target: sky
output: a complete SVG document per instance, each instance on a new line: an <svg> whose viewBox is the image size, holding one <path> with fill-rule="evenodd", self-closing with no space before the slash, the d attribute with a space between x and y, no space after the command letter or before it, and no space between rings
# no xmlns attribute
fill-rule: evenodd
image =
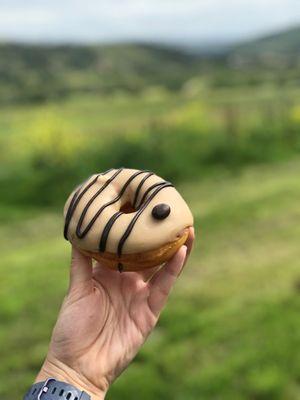
<svg viewBox="0 0 300 400"><path fill-rule="evenodd" d="M107 42L130 41L160 41L174 43L194 43L239 41L290 26L300 24L300 0L105 0L0 0L0 41L57 42Z"/></svg>

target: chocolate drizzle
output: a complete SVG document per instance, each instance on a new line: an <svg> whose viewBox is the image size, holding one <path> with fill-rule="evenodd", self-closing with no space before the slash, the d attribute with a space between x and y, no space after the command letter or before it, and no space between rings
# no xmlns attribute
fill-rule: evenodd
<svg viewBox="0 0 300 400"><path fill-rule="evenodd" d="M139 194L141 189L143 185L147 179L154 175L154 173L153 172L149 172L141 181L138 186L136 190L135 196L133 202L133 208L136 208L136 205Z"/></svg>
<svg viewBox="0 0 300 400"><path fill-rule="evenodd" d="M118 269L120 273L122 273L124 269L124 268L122 263L118 263Z"/></svg>
<svg viewBox="0 0 300 400"><path fill-rule="evenodd" d="M121 256L123 247L132 230L138 219L142 213L156 195L163 189L169 187L173 187L172 183L166 182L164 184L159 186L149 197L147 201L143 204L130 223L127 228L125 232L121 238L119 242L117 252L119 257Z"/></svg>
<svg viewBox="0 0 300 400"><path fill-rule="evenodd" d="M65 220L64 232L64 236L67 241L68 239L67 235L70 222L76 208L80 200L90 187L94 185L100 175L97 175L92 182L91 181L79 195L79 193L83 185L79 187L79 188L75 193L71 201L68 209L67 212Z"/></svg>
<svg viewBox="0 0 300 400"><path fill-rule="evenodd" d="M99 250L100 252L104 252L106 248L107 239L111 229L116 220L124 213L120 212L117 212L111 217L105 226L102 233L99 246Z"/></svg>
<svg viewBox="0 0 300 400"><path fill-rule="evenodd" d="M124 184L119 193L114 199L101 206L89 222L83 231L81 229L86 215L90 207L95 200L123 170L123 168L119 168L90 199L85 206L80 216L76 229L76 236L81 239L87 234L105 208L119 201L132 181L141 174L146 174L139 183L136 189L133 202L133 208L137 210L133 218L126 229L119 242L117 249L117 253L119 257L121 256L123 247L126 241L133 229L138 219L149 204L159 192L165 188L174 186L171 183L164 181L159 182L150 186L143 195L141 200L138 202L138 198L141 190L144 184L154 173L147 171L138 171L134 173L130 177ZM72 198L66 214L64 233L65 238L68 240L67 235L70 222L77 206L84 195L97 181L100 175L104 175L112 171L112 169L102 174L98 174L82 191L83 184L78 188ZM121 216L125 213L118 211L112 215L104 227L99 242L99 251L104 252L105 250L109 234L114 224L120 216ZM118 268L121 273L122 270L122 264L119 263ZM137 202L140 204L137 207Z"/></svg>
<svg viewBox="0 0 300 400"><path fill-rule="evenodd" d="M91 187L97 182L99 176L104 175L111 171L109 170L103 174L99 174L85 187L83 191L79 194L79 192L82 186L77 191L72 199L66 215L66 218L64 230L64 236L68 241L67 235L70 222L76 208L79 202L83 196L88 190ZM96 219L93 218L83 233L84 234L80 233L80 227L85 216L90 206L93 202L114 179L122 172L123 168L120 168L112 177L108 179L105 183L96 193L89 201L83 210L79 222L77 226L76 233L79 238L83 238L92 226Z"/></svg>
<svg viewBox="0 0 300 400"><path fill-rule="evenodd" d="M148 195L154 188L159 187L165 184L166 182L164 181L160 181L162 182L159 182L155 184L154 184L147 189L144 194L142 198L139 203L139 207L140 207L142 203L143 204Z"/></svg>
<svg viewBox="0 0 300 400"><path fill-rule="evenodd" d="M90 206L95 199L111 182L122 170L118 170L118 173L115 173L110 180L107 181L102 187L89 201L85 207L80 217L76 230L76 234L78 238L82 238L86 235L105 208L117 202L121 198L128 186L134 178L141 174L142 174L146 171L141 171L137 172L129 178L122 188L120 192L114 199L109 202L105 204L100 208L86 227L82 233L80 230L85 216Z"/></svg>

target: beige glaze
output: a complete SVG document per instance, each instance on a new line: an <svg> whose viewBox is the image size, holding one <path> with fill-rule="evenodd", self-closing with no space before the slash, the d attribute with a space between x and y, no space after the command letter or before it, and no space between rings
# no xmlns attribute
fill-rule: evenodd
<svg viewBox="0 0 300 400"><path fill-rule="evenodd" d="M145 209L137 221L132 231L123 246L122 254L128 254L141 253L157 249L166 244L175 241L178 237L179 233L185 228L193 225L193 217L186 203L174 187L168 187L161 190ZM144 172L135 178L127 188L120 200L105 209L88 232L85 237L80 239L76 234L76 228L80 217L86 204L92 197L114 174L118 170L113 170L104 175L99 175L95 184L89 188L87 192L83 195L74 211L68 227L67 236L68 240L81 249L92 252L99 252L99 243L104 227L112 215L119 211L122 206L127 203L133 204L134 198L138 185L148 172ZM118 195L121 189L128 179L139 170L127 169L123 169L120 173L103 191L91 204L86 214L82 224L81 231L86 227L100 207L112 200ZM109 233L105 251L111 253L116 254L120 239L133 218L137 211L126 214L123 214L117 219ZM152 217L152 208L161 203L165 203L169 205L171 209L170 215L166 218L162 220L157 220ZM139 207L139 202L148 188L156 183L165 181L157 175L153 175L144 182L139 194L137 204ZM83 191L85 187L97 177L97 175L93 175L81 186L79 194ZM64 213L65 218L75 191L70 196L65 204ZM148 194L146 201L153 191Z"/></svg>

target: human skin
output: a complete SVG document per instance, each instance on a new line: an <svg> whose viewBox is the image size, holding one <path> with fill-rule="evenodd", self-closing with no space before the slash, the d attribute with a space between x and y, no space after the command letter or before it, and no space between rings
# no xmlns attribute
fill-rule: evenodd
<svg viewBox="0 0 300 400"><path fill-rule="evenodd" d="M92 400L100 400L104 398L112 382L120 375L133 359L155 326L172 288L183 268L191 251L194 239L194 231L191 227L186 245L181 247L174 257L161 268L140 272L127 272L121 273L106 268L97 263L93 266L92 259L81 254L76 248L72 247L72 254L69 290L63 302L52 336L47 356L35 382L43 381L50 377L69 383L86 392L91 396Z"/></svg>

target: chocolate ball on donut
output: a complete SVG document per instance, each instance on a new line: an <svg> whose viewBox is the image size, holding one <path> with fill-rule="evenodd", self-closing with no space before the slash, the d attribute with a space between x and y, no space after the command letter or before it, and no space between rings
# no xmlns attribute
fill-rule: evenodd
<svg viewBox="0 0 300 400"><path fill-rule="evenodd" d="M166 218L167 218L170 213L171 210L169 205L162 203L163 204L159 204L152 209L152 217L158 220L162 220Z"/></svg>
<svg viewBox="0 0 300 400"><path fill-rule="evenodd" d="M122 168L109 170L103 173L93 175L71 193L65 205L64 212L65 221L64 236L81 251L99 261L110 268L125 271L144 270L161 264L169 260L186 240L188 236L188 228L193 225L193 216L185 201L171 183L164 180L152 172Z"/></svg>

